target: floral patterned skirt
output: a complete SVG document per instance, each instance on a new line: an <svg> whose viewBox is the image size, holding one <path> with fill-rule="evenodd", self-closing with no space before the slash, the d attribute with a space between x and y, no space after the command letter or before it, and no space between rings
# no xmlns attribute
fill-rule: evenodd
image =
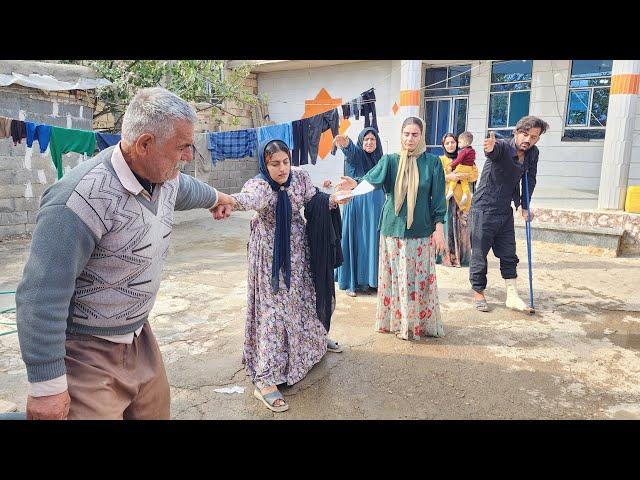
<svg viewBox="0 0 640 480"><path fill-rule="evenodd" d="M437 289L435 259L435 248L431 237L417 238L405 238L387 237L380 235L378 295L377 300L376 328L378 332L393 332L400 338L408 340L412 337L418 339L422 336L440 337L445 335L442 322Z"/></svg>

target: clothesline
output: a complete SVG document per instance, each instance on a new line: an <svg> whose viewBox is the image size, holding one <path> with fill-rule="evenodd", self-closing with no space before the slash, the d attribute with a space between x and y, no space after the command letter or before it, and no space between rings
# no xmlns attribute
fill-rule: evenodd
<svg viewBox="0 0 640 480"><path fill-rule="evenodd" d="M320 134L330 128L334 136L338 134L339 114L335 104L332 108L305 119L247 129L218 132L206 132L208 136L208 148L211 152L213 165L218 160L228 158L241 158L254 155L259 141L272 138L283 139L290 149L301 158L310 152L314 165ZM15 146L26 139L27 148L32 148L34 140L39 142L40 153L44 153L49 149L59 179L63 177L62 155L70 152L91 155L97 150L102 150L119 142L121 134L110 134L98 131L60 127L0 116L0 138L12 137ZM358 114L367 112L367 120L372 109L373 122L377 128L374 105L375 96L372 92L373 100L366 96L366 100L354 99L348 103L358 108ZM367 95L375 89L371 88L359 96ZM223 141L216 143L216 136ZM294 136L294 122L296 125Z"/></svg>
<svg viewBox="0 0 640 480"><path fill-rule="evenodd" d="M28 148L32 148L34 141L38 141L40 148L40 153L44 153L48 149L57 172L58 180L63 176L62 155L71 152L94 155L96 149L97 137L103 136L99 132L77 129L71 129L32 122L25 120L12 119L1 116L0 121L0 138L6 138L11 137L15 145L20 144L24 138Z"/></svg>
<svg viewBox="0 0 640 480"><path fill-rule="evenodd" d="M211 152L212 163L229 158L241 158L254 156L258 143L270 139L280 139L284 141L292 152L292 164L296 166L308 164L310 158L312 165L316 163L321 133L330 129L334 137L339 134L339 120L340 114L336 105L332 104L330 109L307 118L249 129L245 129L217 132L208 132L207 147ZM357 119L361 114L365 120L365 127L370 125L378 130L374 88L370 88L362 93L357 97L342 104L342 118L348 118L353 114ZM336 146L332 147L332 153L336 152Z"/></svg>

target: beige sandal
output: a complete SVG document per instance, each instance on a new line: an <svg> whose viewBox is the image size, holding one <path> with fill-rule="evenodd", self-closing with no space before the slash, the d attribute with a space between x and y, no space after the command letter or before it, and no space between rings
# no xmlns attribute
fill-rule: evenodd
<svg viewBox="0 0 640 480"><path fill-rule="evenodd" d="M274 391L263 395L260 391L260 389L256 387L253 394L258 399L264 403L267 408L274 412L279 413L283 412L288 410L289 406L279 390ZM278 406L274 405L278 399L282 400L285 404Z"/></svg>

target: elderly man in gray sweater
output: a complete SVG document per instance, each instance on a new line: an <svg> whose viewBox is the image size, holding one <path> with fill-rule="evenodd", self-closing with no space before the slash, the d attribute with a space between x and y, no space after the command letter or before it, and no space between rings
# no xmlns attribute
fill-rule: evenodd
<svg viewBox="0 0 640 480"><path fill-rule="evenodd" d="M196 113L188 103L163 88L141 89L132 100L124 115L121 141L70 171L65 177L45 191L42 197L28 259L16 295L18 336L29 383L27 419L170 419L169 385L159 349L148 321L159 287L164 260L168 252L174 211L232 204L231 198L208 185L180 172L181 165L192 160Z"/></svg>

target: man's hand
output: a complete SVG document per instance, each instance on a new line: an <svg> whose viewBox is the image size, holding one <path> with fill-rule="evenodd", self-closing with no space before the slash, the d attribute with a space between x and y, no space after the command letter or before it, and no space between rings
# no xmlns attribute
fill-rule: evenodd
<svg viewBox="0 0 640 480"><path fill-rule="evenodd" d="M336 136L335 136L333 141L333 145L336 145L342 148L346 148L347 147L349 143L349 139L347 135L338 135Z"/></svg>
<svg viewBox="0 0 640 480"><path fill-rule="evenodd" d="M521 209L521 213L523 218L525 221L529 220L529 221L533 220L534 216L534 214L533 213L528 211L529 210Z"/></svg>
<svg viewBox="0 0 640 480"><path fill-rule="evenodd" d="M485 139L484 142L484 151L485 153L489 153L493 151L496 142L495 133L492 131L490 134L489 138Z"/></svg>
<svg viewBox="0 0 640 480"><path fill-rule="evenodd" d="M70 397L67 389L59 394L47 396L37 397L28 396L27 400L26 413L28 420L66 420L69 412L70 404Z"/></svg>
<svg viewBox="0 0 640 480"><path fill-rule="evenodd" d="M332 183L331 180L324 180L322 184L322 187L325 188L331 187Z"/></svg>
<svg viewBox="0 0 640 480"><path fill-rule="evenodd" d="M229 205L219 205L210 210L212 214L214 219L219 220L223 219L228 218L233 210L233 208Z"/></svg>
<svg viewBox="0 0 640 480"><path fill-rule="evenodd" d="M218 199L216 203L213 207L209 209L212 214L214 219L218 220L228 218L233 210L236 204L235 198L227 194L221 193L223 192L218 192Z"/></svg>

